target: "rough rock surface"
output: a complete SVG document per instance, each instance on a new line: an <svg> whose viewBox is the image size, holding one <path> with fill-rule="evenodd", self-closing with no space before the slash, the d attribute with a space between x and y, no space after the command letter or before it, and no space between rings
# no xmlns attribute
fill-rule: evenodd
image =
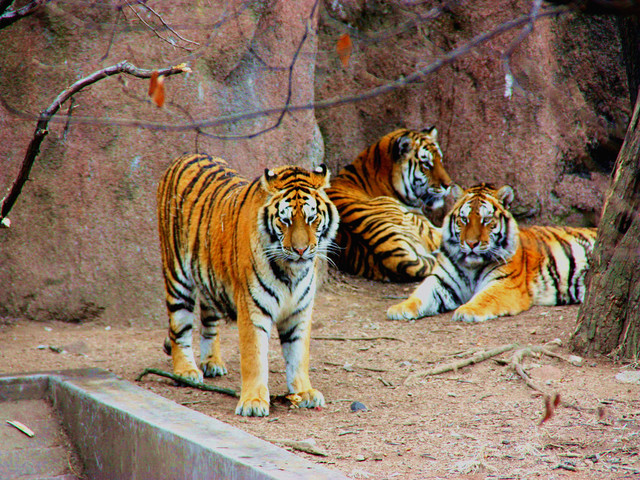
<svg viewBox="0 0 640 480"><path fill-rule="evenodd" d="M323 146L312 110L285 114L279 127L253 139L225 140L220 136L247 136L276 124L276 115L205 130L207 135L188 130L175 132L97 123L79 124L50 123L50 130L22 194L9 216L13 227L0 232L0 314L81 322L101 315L126 324L164 322L165 312L156 224L155 195L157 181L171 159L185 152L199 151L226 158L241 173L253 179L267 167L291 162L309 167L322 161ZM122 76L104 80L74 96L73 117L139 119L144 123L180 124L241 112L282 106L288 94L289 65L305 32L313 1L302 0L293 12L288 2L215 1L196 6L190 1L151 6L174 31L163 28L159 17L138 3L119 12L106 4L50 3L37 13L2 30L1 41L0 95L12 108L36 114L46 108L61 91L80 78L126 59L141 68L161 68L187 61L194 73L166 79L166 104L161 110L147 99L148 81ZM18 118L0 107L1 154L0 191L7 190L15 178L35 126L35 120ZM317 36L308 34L292 72L291 103L307 103L313 100L313 81ZM157 29L156 36L141 20Z"/></svg>
<svg viewBox="0 0 640 480"><path fill-rule="evenodd" d="M569 14L538 20L534 29L510 54L510 67L516 82L509 97L505 95L505 73L501 56L520 33L521 27L496 37L433 74L401 91L317 114L325 143L327 163L334 167L350 162L358 153L385 133L401 126L417 129L432 125L438 126L446 167L454 180L464 186L486 181L499 185L509 183L517 189L516 213L530 222L593 225L599 216L610 172L623 139L630 108L615 19ZM415 10L401 9L399 3L344 1L331 3L322 22L316 81L317 97L361 93L430 64L441 54L461 46L476 36L529 11L532 2L484 1L465 3L421 26L399 30L398 26L415 19ZM360 37L355 37L352 58L347 68L342 68L332 50L332 44L346 25L358 26ZM428 2L421 13L426 14L434 2Z"/></svg>
<svg viewBox="0 0 640 480"><path fill-rule="evenodd" d="M283 114L278 127L254 138L223 139L219 137L247 136L277 124L277 114L204 129L167 130L125 126L102 120L113 118L174 125L284 105L289 93L291 105L303 105L313 100L363 93L414 71L479 34L530 10L529 1L465 2L431 21L417 22L415 13L426 14L438 1L410 7L407 2L321 1L320 14L309 21L313 0L247 3L236 0L202 3L180 2L116 9L110 6L51 2L34 15L1 30L0 96L12 108L36 114L48 106L60 91L92 72L126 59L140 67L156 68L188 62L194 73L166 79L167 101L161 110L147 100L147 81L123 77L106 79L75 96L72 117L101 120L93 123L52 123L26 187L10 215L13 227L0 232L0 315L82 322L101 316L123 324L157 324L165 319L156 227L155 192L157 180L172 158L189 150L221 156L250 178L268 167L290 162L310 166L323 160L334 170L352 160L360 151L392 128L437 125L449 173L463 186L482 181L512 184L518 191L516 210L527 222L585 224L597 222L608 179L629 115L628 96L614 19L573 14L540 20L511 56L511 68L519 85L507 99L501 56L520 32L520 28L496 37L421 81L379 97L314 112L303 109ZM0 192L11 186L34 130L35 119L19 118L0 106ZM349 31L354 49L346 68L336 55L336 39Z"/></svg>

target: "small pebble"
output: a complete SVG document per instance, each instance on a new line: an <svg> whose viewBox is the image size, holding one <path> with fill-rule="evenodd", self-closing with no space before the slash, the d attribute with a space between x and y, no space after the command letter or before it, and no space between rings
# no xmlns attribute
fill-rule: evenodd
<svg viewBox="0 0 640 480"><path fill-rule="evenodd" d="M350 407L350 408L352 412L362 411L366 411L367 409L367 407L362 403L357 401L353 401Z"/></svg>

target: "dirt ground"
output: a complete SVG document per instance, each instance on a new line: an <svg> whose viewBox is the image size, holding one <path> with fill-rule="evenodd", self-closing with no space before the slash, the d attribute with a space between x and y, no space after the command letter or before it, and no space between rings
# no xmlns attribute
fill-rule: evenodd
<svg viewBox="0 0 640 480"><path fill-rule="evenodd" d="M385 320L385 309L410 293L414 286L376 283L331 271L317 298L311 352L312 384L324 393L328 405L320 411L290 408L281 402L273 404L268 418L242 418L234 415L235 398L175 385L168 379L149 374L138 384L142 387L270 441L313 439L326 456L295 453L357 479L477 479L492 478L597 479L640 478L640 385L620 382L614 378L620 372L632 370L637 366L614 364L606 358L584 358L581 367L569 363L566 344L575 326L577 307L536 307L523 314L472 325L453 323L450 313L413 322L393 322ZM169 371L172 367L161 349L165 328L142 329L95 322L86 324L36 323L22 319L0 318L0 372L25 372L98 366L132 382L144 368L153 367ZM550 419L539 425L545 411L543 396L525 384L512 368L495 359L511 360L514 351L447 373L424 377L421 373L436 365L460 361L474 354L507 344L541 345L558 338L563 346L548 349L565 357L525 356L521 363L534 382L546 391L559 394L562 402ZM223 330L222 347L230 374L222 378L206 379L207 383L240 389L236 325L230 324ZM274 334L270 354L270 393L285 394L284 363ZM363 403L367 411L351 412L352 402Z"/></svg>

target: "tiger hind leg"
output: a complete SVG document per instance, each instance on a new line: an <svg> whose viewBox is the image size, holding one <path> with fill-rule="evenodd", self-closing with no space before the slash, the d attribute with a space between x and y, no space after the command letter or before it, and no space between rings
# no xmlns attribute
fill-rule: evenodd
<svg viewBox="0 0 640 480"><path fill-rule="evenodd" d="M203 378L203 373L197 366L194 359L192 344L192 335L194 316L193 312L185 308L170 313L168 339L165 341L164 350L171 354L173 366L173 373L194 381L202 382Z"/></svg>
<svg viewBox="0 0 640 480"><path fill-rule="evenodd" d="M201 303L200 307L202 328L200 334L200 367L205 377L210 377L221 376L227 374L227 369L222 359L220 345L220 340L219 329L222 319L218 312Z"/></svg>

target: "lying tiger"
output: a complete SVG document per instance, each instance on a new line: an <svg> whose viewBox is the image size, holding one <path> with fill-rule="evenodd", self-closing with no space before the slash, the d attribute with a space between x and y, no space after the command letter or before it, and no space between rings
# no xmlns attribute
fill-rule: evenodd
<svg viewBox="0 0 640 480"><path fill-rule="evenodd" d="M562 305L582 302L585 290L584 279L596 236L596 228L542 227L520 228L508 209L515 192L507 185L497 190L490 185L482 184L463 191L458 188L458 200L443 222L441 251L437 256L437 265L407 300L390 307L387 312L388 319L415 319L456 309L452 319L468 322L480 322L500 316L511 315L527 310L533 305Z"/></svg>
<svg viewBox="0 0 640 480"><path fill-rule="evenodd" d="M353 163L342 169L336 176L327 192L340 214L341 220L336 242L340 248L331 258L341 270L371 279L398 282L420 281L430 272L435 260L432 253L440 244L440 229L434 226L424 215L424 211L442 207L445 197L448 193L451 181L442 163L442 154L437 141L437 129L433 127L422 131L399 129L384 136L375 144L364 150Z"/></svg>
<svg viewBox="0 0 640 480"><path fill-rule="evenodd" d="M265 416L269 414L268 363L268 345L272 325L277 328L286 364L286 375L289 397L297 406L310 408L325 405L323 394L311 386L308 372L311 317L316 289L317 258L326 256L338 227L338 212L324 191L329 184L329 173L323 165L310 172L296 166L287 166L265 171L264 175L251 182L244 180L221 159L200 155L189 155L177 159L162 177L158 190L159 228L169 325L165 349L172 357L174 374L198 381L205 376L225 375L227 371L220 352L219 324L226 318L238 321L242 389L235 413L245 416ZM200 368L196 366L192 349L192 334L196 294L199 298L201 323Z"/></svg>

